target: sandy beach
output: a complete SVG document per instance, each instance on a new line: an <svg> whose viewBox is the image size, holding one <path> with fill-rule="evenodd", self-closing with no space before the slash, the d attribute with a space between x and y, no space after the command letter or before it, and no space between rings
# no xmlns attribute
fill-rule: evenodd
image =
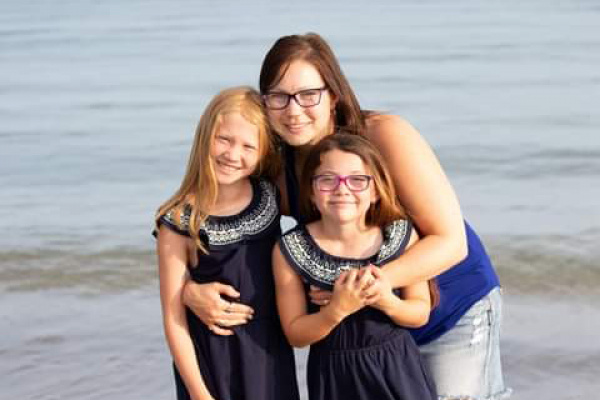
<svg viewBox="0 0 600 400"><path fill-rule="evenodd" d="M134 288L116 289L107 294L104 284L77 286L79 290L60 288L41 290L3 290L0 305L0 320L5 329L0 345L0 355L4 361L0 366L3 396L7 398L31 398L49 400L110 399L168 399L174 396L169 354L163 339L157 287L153 267L147 264L142 267L152 278L148 282ZM502 335L503 363L507 382L514 390L513 399L550 399L565 400L594 398L597 385L597 377L600 372L600 346L597 339L597 331L600 327L599 295L593 294L566 296L555 293L544 296L520 293L516 288L504 287L505 313ZM297 354L299 382L303 388L306 351L301 349Z"/></svg>

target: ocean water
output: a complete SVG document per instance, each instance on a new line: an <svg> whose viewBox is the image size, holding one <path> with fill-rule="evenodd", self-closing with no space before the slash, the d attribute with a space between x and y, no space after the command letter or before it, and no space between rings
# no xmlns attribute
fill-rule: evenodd
<svg viewBox="0 0 600 400"><path fill-rule="evenodd" d="M163 399L174 398L168 352L162 336L152 229L154 211L180 184L196 122L210 98L223 87L242 84L257 85L261 59L279 35L317 31L331 43L363 107L403 115L418 128L437 153L460 198L464 214L482 236L497 267L505 290L506 308L503 344L507 383L515 390L514 398L580 399L595 397L600 366L600 347L593 333L600 328L600 272L598 244L600 240L600 138L600 7L594 1L420 2L383 2L379 4L307 1L303 3L155 1L10 1L0 3L0 227L0 319L3 333L0 343L0 399ZM306 353L300 352L300 376Z"/></svg>

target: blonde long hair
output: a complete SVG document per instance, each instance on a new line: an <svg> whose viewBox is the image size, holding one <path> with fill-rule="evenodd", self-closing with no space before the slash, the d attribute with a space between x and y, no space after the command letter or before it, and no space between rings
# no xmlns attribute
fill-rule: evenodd
<svg viewBox="0 0 600 400"><path fill-rule="evenodd" d="M168 212L172 210L178 225L187 205L192 207L189 219L189 234L198 248L205 253L209 252L205 245L200 238L199 233L200 228L206 220L218 197L218 186L213 163L210 153L214 138L224 116L231 113L238 113L249 122L258 127L259 135L259 162L253 175L264 175L270 178L275 177L280 166L267 119L259 93L254 89L248 86L241 86L223 90L213 98L205 110L197 126L185 174L180 187L173 196L159 207L155 217L155 222L158 228L159 219Z"/></svg>

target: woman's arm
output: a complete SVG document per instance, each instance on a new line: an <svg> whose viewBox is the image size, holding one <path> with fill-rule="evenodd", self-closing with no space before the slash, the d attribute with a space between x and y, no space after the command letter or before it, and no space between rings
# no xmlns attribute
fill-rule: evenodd
<svg viewBox="0 0 600 400"><path fill-rule="evenodd" d="M417 328L424 325L428 322L431 308L431 302L428 282L422 282L407 286L402 289L401 297L395 295L389 282L386 277L380 269L375 267L370 267L372 275L378 282L381 291L385 293L381 295L376 303L371 304L371 306L378 309L388 315L395 323L404 327Z"/></svg>
<svg viewBox="0 0 600 400"><path fill-rule="evenodd" d="M161 226L158 233L157 250L159 265L160 294L165 335L171 353L178 370L184 381L189 393L194 400L214 400L207 389L199 369L194 348L187 324L185 308L181 298L187 272L186 268L188 252L187 247L187 239L163 226Z"/></svg>
<svg viewBox="0 0 600 400"><path fill-rule="evenodd" d="M383 267L384 272L394 287L402 287L428 280L447 270L465 258L467 254L467 247L464 223L457 197L435 155L430 147L421 136L410 124L399 117L390 115L376 115L368 118L366 135L378 148L386 161L394 181L401 204L405 207L408 215L418 227L422 238L419 242L396 260Z"/></svg>
<svg viewBox="0 0 600 400"><path fill-rule="evenodd" d="M393 292L392 286L380 267L370 266L361 270L362 274L373 276L374 280L370 286L365 289L369 305L380 310L386 314L397 324L406 327L416 328L424 325L428 322L431 309L431 298L428 282L419 282L402 288L402 292L400 297ZM407 250L418 242L418 237L414 229L407 245Z"/></svg>
<svg viewBox="0 0 600 400"><path fill-rule="evenodd" d="M340 276L336 281L331 302L326 306L322 307L318 313L307 314L307 308L304 287L300 278L284 258L278 244L273 248L273 271L275 280L277 305L283 330L290 344L295 347L303 347L319 341L325 337L347 316L357 311L366 304L366 298L363 294L363 289L366 285L367 278L358 279L357 270L352 270Z"/></svg>

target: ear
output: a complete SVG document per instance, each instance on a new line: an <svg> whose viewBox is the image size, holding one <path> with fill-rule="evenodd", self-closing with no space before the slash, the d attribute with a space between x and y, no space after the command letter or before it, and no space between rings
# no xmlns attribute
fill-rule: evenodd
<svg viewBox="0 0 600 400"><path fill-rule="evenodd" d="M329 91L330 101L331 104L330 109L332 113L335 113L336 108L338 101L338 100L337 96Z"/></svg>

